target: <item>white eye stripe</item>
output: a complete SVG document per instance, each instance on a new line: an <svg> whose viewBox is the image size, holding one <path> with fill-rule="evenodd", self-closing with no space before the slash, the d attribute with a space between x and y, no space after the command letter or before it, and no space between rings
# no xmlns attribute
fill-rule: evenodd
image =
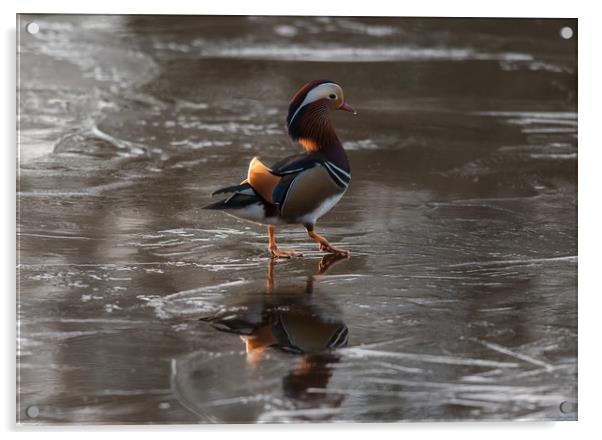
<svg viewBox="0 0 602 440"><path fill-rule="evenodd" d="M339 87L336 83L323 83L308 92L305 98L299 106L291 118L288 125L290 126L297 115L303 107L307 105L320 99L324 98L324 89L328 88L329 90L332 86Z"/></svg>

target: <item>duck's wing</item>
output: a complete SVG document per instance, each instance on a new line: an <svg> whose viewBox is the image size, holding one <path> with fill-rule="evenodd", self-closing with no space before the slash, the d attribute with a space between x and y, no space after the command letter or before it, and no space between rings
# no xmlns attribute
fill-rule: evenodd
<svg viewBox="0 0 602 440"><path fill-rule="evenodd" d="M273 204L273 196L274 190L281 180L281 177L277 175L268 167L264 164L256 157L250 161L247 178L244 182L248 183L255 191L258 194L266 201Z"/></svg>
<svg viewBox="0 0 602 440"><path fill-rule="evenodd" d="M247 183L266 201L270 203L279 203L284 197L288 188L296 176L305 171L310 169L319 164L322 160L321 156L302 154L286 157L269 168L256 157L253 158L249 166L247 178L243 183Z"/></svg>
<svg viewBox="0 0 602 440"><path fill-rule="evenodd" d="M288 157L278 162L271 167L273 174L280 176L280 180L274 189L272 196L274 203L282 207L290 188L297 177L320 165L324 160L320 154L300 154Z"/></svg>
<svg viewBox="0 0 602 440"><path fill-rule="evenodd" d="M279 162L272 167L272 173L282 177L276 186L273 193L273 202L279 205L283 209L286 200L290 208L298 203L293 203L296 199L299 203L299 209L303 210L302 205L309 209L314 202L319 203L322 197L329 197L334 194L345 191L350 181L350 173L331 162L321 151L310 154L303 154L289 157ZM296 197L287 198L294 185ZM292 209L286 209L290 214Z"/></svg>
<svg viewBox="0 0 602 440"><path fill-rule="evenodd" d="M291 178L305 169L308 169L315 165L316 161L312 159L308 159L307 155L296 155L285 158L271 167L266 166L259 158L255 157L251 161L248 168L247 177L239 184L219 189L211 195L226 194L232 194L228 201L229 203L233 196L241 195L246 197L251 196L260 197L265 202L272 204L276 202L274 197L275 191L279 193L290 184ZM275 190L280 187L278 191Z"/></svg>
<svg viewBox="0 0 602 440"><path fill-rule="evenodd" d="M281 160L270 167L267 166L256 157L251 160L248 170L247 177L240 185L227 188L218 192L232 192L224 190L234 190L239 193L243 185L249 185L255 193L268 203L282 205L293 182L299 176L309 177L308 172L319 166L326 171L326 180L330 180L338 187L345 189L348 184L350 176L330 162L326 158L321 152L309 154L300 154L287 157Z"/></svg>
<svg viewBox="0 0 602 440"><path fill-rule="evenodd" d="M311 168L324 161L325 161L325 157L319 153L312 154L300 154L287 157L274 164L271 168L272 173L279 176L284 176L298 173Z"/></svg>

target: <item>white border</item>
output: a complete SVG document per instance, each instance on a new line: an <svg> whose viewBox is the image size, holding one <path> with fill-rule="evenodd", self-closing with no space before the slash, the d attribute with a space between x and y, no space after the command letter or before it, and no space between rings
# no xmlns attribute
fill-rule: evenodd
<svg viewBox="0 0 602 440"><path fill-rule="evenodd" d="M467 439L491 440L512 437L543 436L547 439L592 438L600 433L597 410L600 406L600 372L601 294L598 278L601 243L600 235L601 211L600 175L602 140L599 128L602 124L601 65L601 10L592 2L506 0L499 2L451 0L432 1L428 0L395 2L388 0L371 0L359 3L349 0L253 1L143 0L138 2L119 0L107 0L87 2L66 0L4 0L0 2L4 53L1 71L3 89L0 121L4 142L1 148L3 202L2 211L3 231L1 245L3 251L2 278L4 285L2 363L3 392L1 413L4 431L19 431L26 437L39 434L40 429L14 427L15 321L14 315L15 287L15 77L15 13L99 13L302 15L398 15L409 16L578 17L579 23L579 326L579 422L535 423L446 423L377 425L373 424L340 425L262 426L257 425L180 427L64 427L43 429L45 438L81 437L83 431L93 439L104 435L125 436L134 431L143 431L148 438L164 437L167 432L177 431L176 436L227 436L262 438L268 435L302 438L320 431L331 436L339 435L363 437L371 435L387 438L398 438L402 435L424 438Z"/></svg>
<svg viewBox="0 0 602 440"><path fill-rule="evenodd" d="M551 17L574 18L578 13L588 11L588 7L579 3L554 0L542 1L506 0L493 5L487 1L465 0L448 1L442 0L423 0L411 2L395 2L384 0L372 0L364 2L355 2L351 0L307 0L298 2L269 0L237 1L230 0L195 2L184 0L126 2L118 0L109 0L98 2L79 2L71 0L19 0L18 5L19 12L40 13L46 12L59 13L164 14L217 14L250 15L354 15L377 16L427 16L460 17L480 16L491 17Z"/></svg>

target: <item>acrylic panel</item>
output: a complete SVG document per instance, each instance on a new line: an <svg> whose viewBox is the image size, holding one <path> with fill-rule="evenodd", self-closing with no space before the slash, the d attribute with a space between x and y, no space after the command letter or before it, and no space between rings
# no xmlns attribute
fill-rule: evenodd
<svg viewBox="0 0 602 440"><path fill-rule="evenodd" d="M523 420L576 420L577 412L577 19L214 16L21 15L17 17L18 87L17 282L17 422L27 424L365 422ZM282 220L286 211L299 210L296 224L275 226L279 250L298 250L304 256L270 255L267 226L245 221L205 205L236 202L246 210L248 200ZM292 154L311 156L311 164L293 170L271 165ZM309 235L304 226L318 208L330 207ZM329 123L310 125L318 105ZM255 156L268 166L253 168L260 177L246 171ZM228 199L211 193L229 185ZM316 232L331 244L318 246ZM326 80L309 86L293 99L305 83ZM331 197L324 187L341 189ZM344 102L358 113L344 112Z"/></svg>

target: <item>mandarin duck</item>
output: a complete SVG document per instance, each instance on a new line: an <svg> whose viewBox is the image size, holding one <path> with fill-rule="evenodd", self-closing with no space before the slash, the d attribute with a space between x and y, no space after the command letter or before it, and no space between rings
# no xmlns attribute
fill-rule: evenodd
<svg viewBox="0 0 602 440"><path fill-rule="evenodd" d="M287 157L268 167L256 157L250 161L246 178L240 184L219 189L212 195L227 194L227 198L204 207L208 209L221 210L240 219L268 225L268 250L273 257L289 257L302 255L296 251L278 249L275 236L276 226L283 224L299 224L305 227L310 237L318 243L321 251L337 254L348 254L348 250L333 246L323 237L314 231L316 221L331 209L341 198L346 191L351 178L349 161L341 142L335 132L330 116L331 111L341 110L357 114L345 100L342 88L335 82L326 80L310 81L300 88L290 101L285 125L291 139L303 147L303 153Z"/></svg>

